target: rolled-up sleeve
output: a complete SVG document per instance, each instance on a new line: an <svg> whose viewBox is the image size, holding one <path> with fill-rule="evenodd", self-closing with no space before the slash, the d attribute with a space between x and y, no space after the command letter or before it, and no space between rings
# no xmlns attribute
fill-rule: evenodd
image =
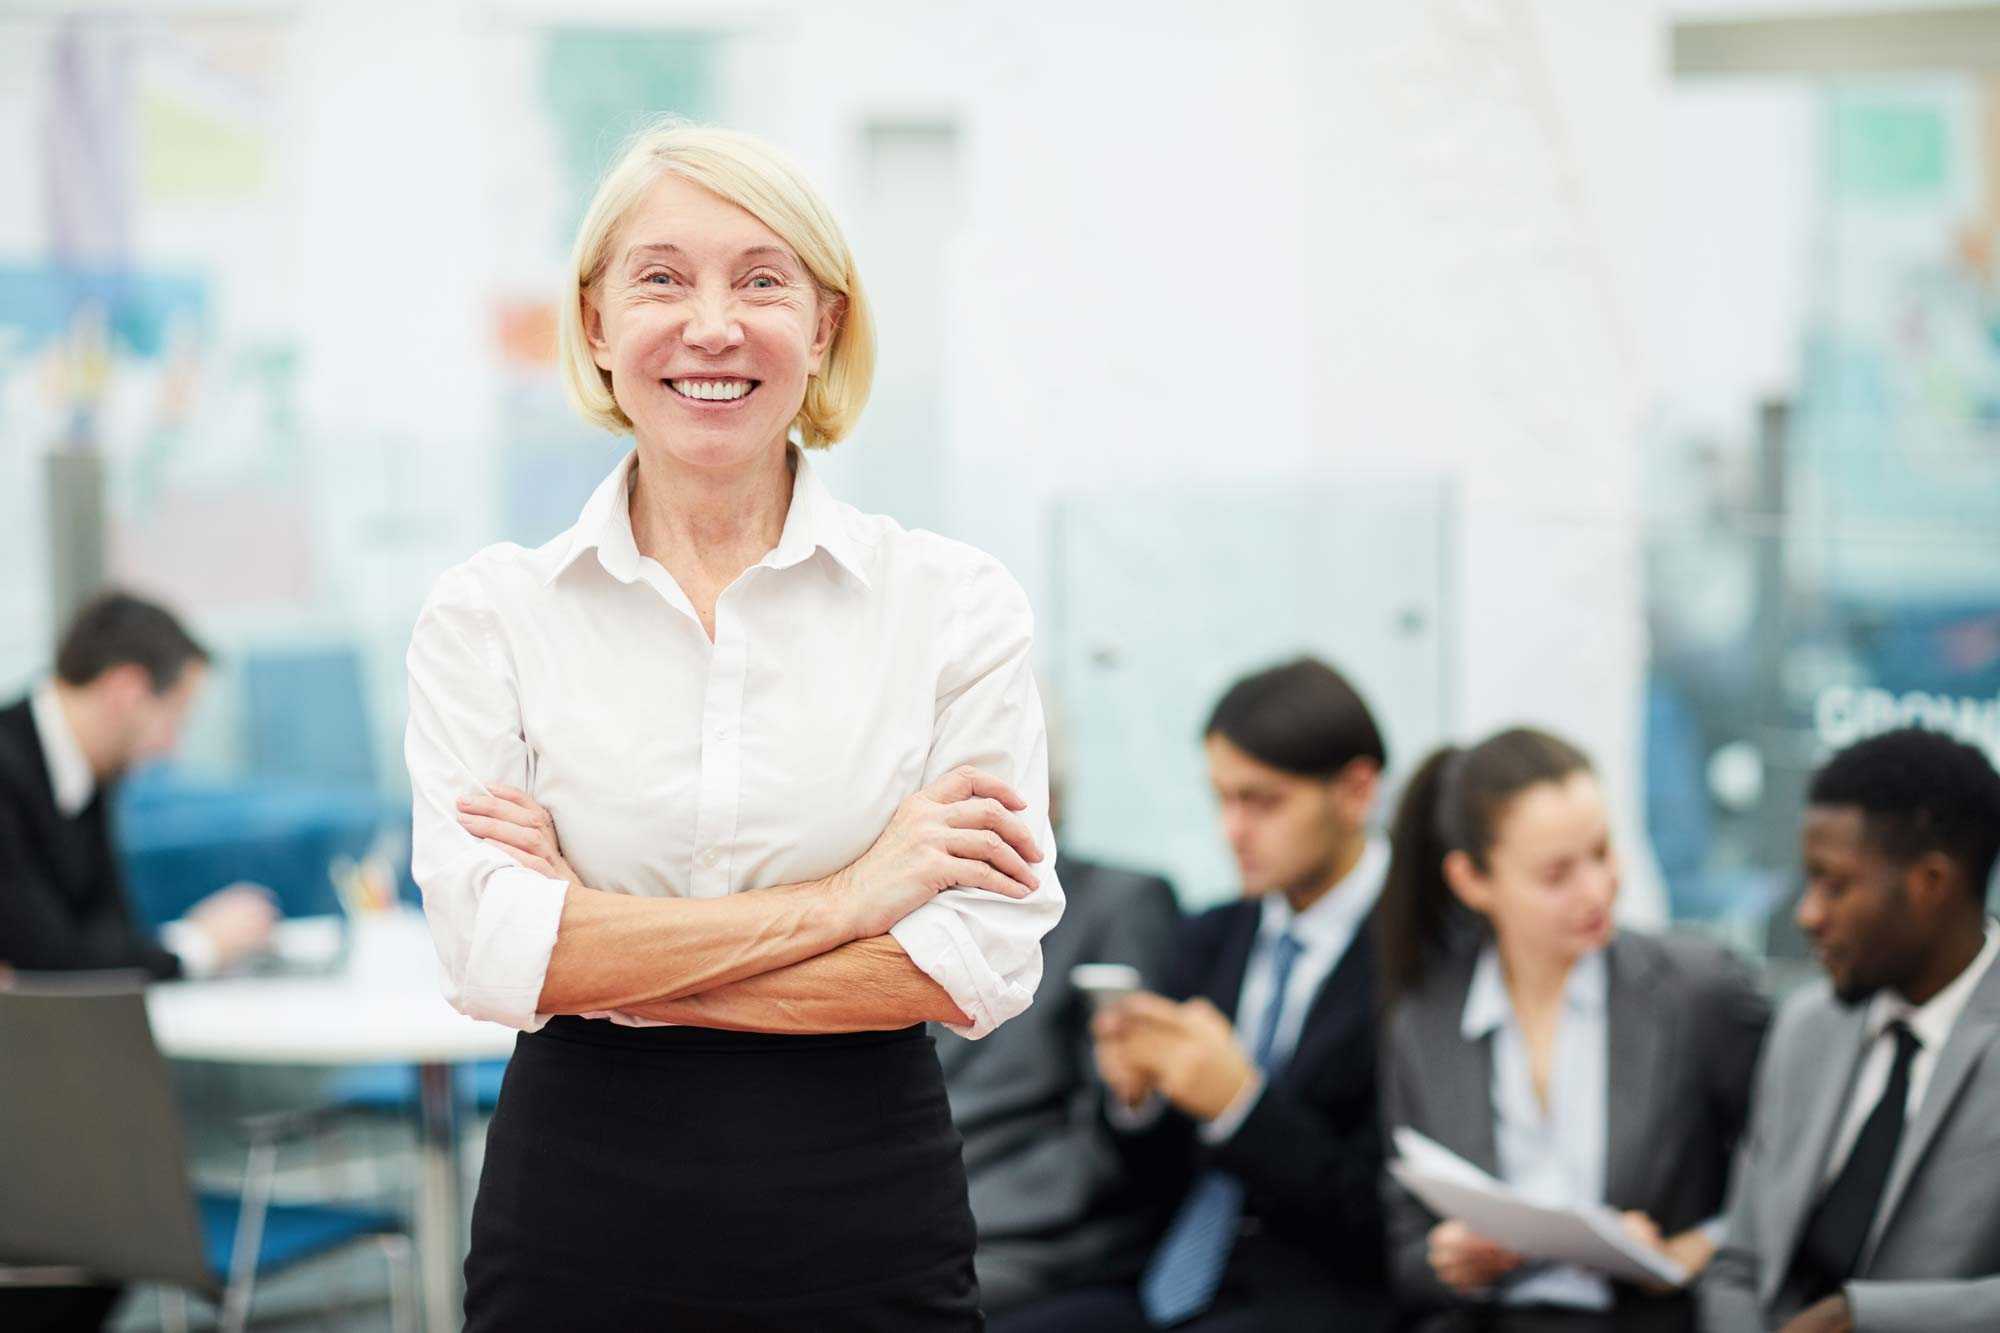
<svg viewBox="0 0 2000 1333"><path fill-rule="evenodd" d="M535 873L466 831L457 821L456 800L493 782L529 789L528 757L511 663L488 602L474 574L462 565L441 577L419 616L408 653L409 713L405 748L413 801L412 869L445 975L446 997L463 1014L531 1031L547 1020L536 1012L567 889L565 882Z"/></svg>
<svg viewBox="0 0 2000 1333"><path fill-rule="evenodd" d="M1045 856L1035 868L1040 887L1023 900L969 887L949 890L903 919L890 931L917 966L941 986L971 1021L950 1030L976 1040L1027 1008L1042 976L1041 938L1060 920L1064 899L1055 869L1055 844L1049 821L1046 729L1032 665L1033 617L1024 591L998 562L981 554L959 586L946 661L940 676L933 740L923 779L926 786L959 765L970 765L1009 783L1028 804L1021 814Z"/></svg>

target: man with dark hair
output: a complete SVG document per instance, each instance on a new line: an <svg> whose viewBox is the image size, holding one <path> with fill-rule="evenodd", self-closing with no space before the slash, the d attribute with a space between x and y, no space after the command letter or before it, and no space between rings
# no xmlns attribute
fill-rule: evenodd
<svg viewBox="0 0 2000 1333"><path fill-rule="evenodd" d="M1788 1333L1846 1330L1942 1333L2000 1328L2000 1066L2000 932L1985 916L1986 894L2000 846L2000 778L1983 752L1939 734L1906 729L1867 739L1834 756L1812 779L1803 829L1805 887L1795 914L1828 976L1787 1003L1766 1046L1749 1133L1737 1169L1727 1239L1699 1288L1704 1327L1724 1333L1781 1327Z"/></svg>
<svg viewBox="0 0 2000 1333"><path fill-rule="evenodd" d="M0 713L0 963L20 971L139 969L158 979L211 972L264 945L270 934L276 911L268 891L240 883L211 894L155 939L133 920L110 828L111 792L129 767L170 751L205 677L208 654L166 609L116 591L98 597L80 612L59 645L55 676Z"/></svg>
<svg viewBox="0 0 2000 1333"><path fill-rule="evenodd" d="M1162 994L1141 993L1123 999L1098 1017L1096 1055L1133 1177L1158 1187L1164 1224L1135 1285L1074 1291L995 1323L995 1332L1183 1328L1191 1333L1388 1328L1391 1324L1380 1201L1383 1149L1378 1110L1371 915L1388 861L1387 848L1367 830L1387 756L1379 730L1361 697L1332 666L1306 658L1241 679L1218 702L1203 733L1209 771L1241 880L1242 898L1184 923Z"/></svg>

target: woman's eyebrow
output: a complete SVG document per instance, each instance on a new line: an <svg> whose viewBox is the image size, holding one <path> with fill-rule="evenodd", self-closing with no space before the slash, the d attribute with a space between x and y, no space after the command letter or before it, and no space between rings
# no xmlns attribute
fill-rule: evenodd
<svg viewBox="0 0 2000 1333"><path fill-rule="evenodd" d="M660 257L687 257L687 252L677 245L670 242L653 242L633 245L626 253L626 260L628 264L647 258ZM750 247L739 253L738 262L755 258L775 259L789 263L794 262L791 252L781 246L764 244Z"/></svg>

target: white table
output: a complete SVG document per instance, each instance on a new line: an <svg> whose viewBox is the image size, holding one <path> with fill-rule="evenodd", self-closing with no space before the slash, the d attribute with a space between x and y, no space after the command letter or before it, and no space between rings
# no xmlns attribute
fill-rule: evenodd
<svg viewBox="0 0 2000 1333"><path fill-rule="evenodd" d="M419 1149L421 1165L414 1230L427 1330L436 1333L459 1329L462 1207L457 1110L450 1074L453 1064L510 1055L516 1034L509 1028L468 1019L443 1000L437 961L420 914L405 911L357 930L347 966L326 975L246 977L164 983L148 989L148 1009L156 1043L170 1058L234 1063L336 1066L387 1062L417 1065L420 1085ZM303 957L327 945L338 931L332 922L286 922L279 952Z"/></svg>

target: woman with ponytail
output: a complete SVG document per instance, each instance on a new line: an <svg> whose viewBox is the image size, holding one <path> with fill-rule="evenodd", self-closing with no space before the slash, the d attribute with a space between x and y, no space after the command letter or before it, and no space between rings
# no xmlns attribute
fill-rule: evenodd
<svg viewBox="0 0 2000 1333"><path fill-rule="evenodd" d="M1770 1011L1741 962L1711 944L1616 930L1612 914L1620 880L1601 787L1581 750L1546 732L1512 728L1470 747L1434 753L1410 780L1391 827L1392 858L1377 915L1378 961L1388 1028L1383 1071L1384 1125L1412 1127L1538 1202L1568 1206L1603 1204L1621 1211L1632 1233L1697 1274L1715 1250L1733 1148L1746 1120L1751 1075ZM1528 1261L1455 1219L1438 1217L1394 1183L1387 1185L1392 1273L1404 1301L1431 1314L1424 1333L1452 1330L1693 1330L1695 1313L1686 1292L1635 1289L1588 1270Z"/></svg>

